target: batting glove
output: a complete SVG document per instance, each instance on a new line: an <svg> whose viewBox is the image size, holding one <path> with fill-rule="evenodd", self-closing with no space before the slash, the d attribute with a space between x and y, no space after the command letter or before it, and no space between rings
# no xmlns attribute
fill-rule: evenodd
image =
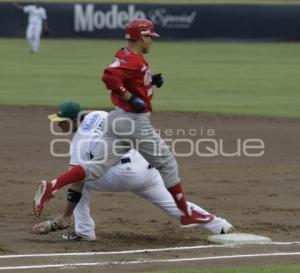
<svg viewBox="0 0 300 273"><path fill-rule="evenodd" d="M161 73L157 74L152 75L152 85L154 85L159 88L163 85L164 81Z"/></svg>

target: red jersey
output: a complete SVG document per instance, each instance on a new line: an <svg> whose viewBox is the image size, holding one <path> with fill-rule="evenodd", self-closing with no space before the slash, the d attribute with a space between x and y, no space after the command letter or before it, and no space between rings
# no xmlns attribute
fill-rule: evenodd
<svg viewBox="0 0 300 273"><path fill-rule="evenodd" d="M116 52L115 57L112 64L105 68L104 73L102 79L106 85L107 89L111 90L111 97L113 104L119 107L128 112L135 112L131 105L127 102L121 99L121 95L127 90L128 91L137 97L141 98L145 102L146 108L144 112L152 111L151 103L152 95L152 77L150 69L148 64L144 58L142 54L136 53L128 48L122 48Z"/></svg>

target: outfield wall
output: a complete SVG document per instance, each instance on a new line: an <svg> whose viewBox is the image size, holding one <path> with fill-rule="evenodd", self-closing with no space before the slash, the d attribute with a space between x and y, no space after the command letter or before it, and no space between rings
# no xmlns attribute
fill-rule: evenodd
<svg viewBox="0 0 300 273"><path fill-rule="evenodd" d="M183 39L231 39L254 40L300 40L300 5L190 5L186 6L180 5L119 4L70 4L51 3L43 5L47 10L51 32L51 37L58 38L122 38L124 34L124 29L129 19L136 18L148 18L155 22L157 31L161 34L162 39L178 40ZM25 32L27 16L10 4L0 2L0 37L23 37Z"/></svg>

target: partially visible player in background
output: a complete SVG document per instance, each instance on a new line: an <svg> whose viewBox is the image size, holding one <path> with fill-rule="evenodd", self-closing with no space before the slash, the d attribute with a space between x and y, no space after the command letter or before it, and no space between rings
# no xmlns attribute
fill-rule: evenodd
<svg viewBox="0 0 300 273"><path fill-rule="evenodd" d="M48 27L47 16L45 8L44 8L38 4L35 4L22 6L16 3L14 5L25 13L28 14L28 23L26 31L26 38L31 48L31 53L37 53L40 45L40 40L42 33L43 30L48 33L49 29Z"/></svg>

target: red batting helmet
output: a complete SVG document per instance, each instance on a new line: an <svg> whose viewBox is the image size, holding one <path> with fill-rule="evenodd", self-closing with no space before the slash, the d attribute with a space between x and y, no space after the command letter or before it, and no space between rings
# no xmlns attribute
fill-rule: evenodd
<svg viewBox="0 0 300 273"><path fill-rule="evenodd" d="M125 38L131 40L138 40L142 35L155 37L159 37L159 34L154 31L154 27L153 23L149 20L145 19L135 19L130 21L129 20L126 33Z"/></svg>

